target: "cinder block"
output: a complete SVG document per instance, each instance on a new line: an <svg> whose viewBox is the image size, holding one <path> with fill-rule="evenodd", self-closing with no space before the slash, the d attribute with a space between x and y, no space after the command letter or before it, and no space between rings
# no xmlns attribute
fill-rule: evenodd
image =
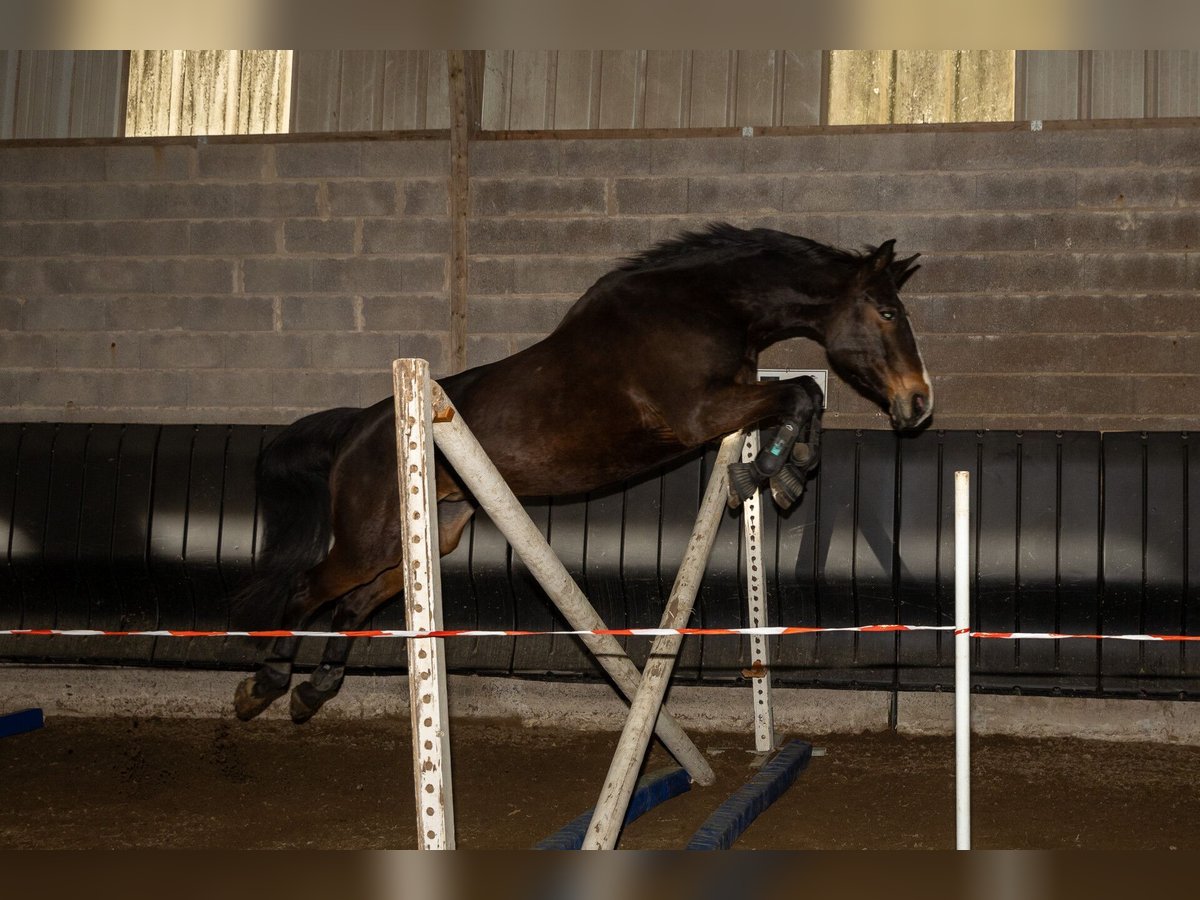
<svg viewBox="0 0 1200 900"><path fill-rule="evenodd" d="M318 204L318 186L310 183L269 183L239 185L236 191L235 214L241 217L284 218L315 216L319 213Z"/></svg>
<svg viewBox="0 0 1200 900"><path fill-rule="evenodd" d="M508 357L512 352L512 342L510 337L494 335L469 335L467 341L467 366L473 367L487 364Z"/></svg>
<svg viewBox="0 0 1200 900"><path fill-rule="evenodd" d="M397 202L396 183L389 181L351 181L337 182L329 182L327 187L331 213L336 216L389 216L396 214Z"/></svg>
<svg viewBox="0 0 1200 900"><path fill-rule="evenodd" d="M833 170L843 167L840 162L841 152L854 138L849 135L798 135L794 136L757 136L744 143L744 168L747 173L758 174L813 172Z"/></svg>
<svg viewBox="0 0 1200 900"><path fill-rule="evenodd" d="M448 254L451 249L451 225L447 219L427 218L412 218L386 219L363 220L363 254L407 255L412 254Z"/></svg>
<svg viewBox="0 0 1200 900"><path fill-rule="evenodd" d="M361 152L361 173L363 177L396 179L403 178L448 175L450 165L449 142L445 140L416 140L396 139L392 140L369 141L363 144ZM480 143L471 147L471 156L473 160Z"/></svg>
<svg viewBox="0 0 1200 900"><path fill-rule="evenodd" d="M644 248L649 242L650 227L648 220L639 218L589 218L504 219L490 218L476 220L470 224L468 243L471 252L483 255L604 255L614 258L634 253Z"/></svg>
<svg viewBox="0 0 1200 900"><path fill-rule="evenodd" d="M356 324L354 297L340 296L327 296L287 297L282 300L282 316L284 331L354 331Z"/></svg>
<svg viewBox="0 0 1200 900"><path fill-rule="evenodd" d="M62 369L122 369L137 368L140 364L140 346L138 335L124 332L82 333L67 332L55 334L52 349L52 360L49 364Z"/></svg>
<svg viewBox="0 0 1200 900"><path fill-rule="evenodd" d="M335 370L385 368L390 367L392 360L398 358L398 343L396 335L385 333L347 332L331 332L322 334L313 341L311 353L311 366L315 369L331 369Z"/></svg>
<svg viewBox="0 0 1200 900"><path fill-rule="evenodd" d="M449 182L445 179L413 180L409 179L404 182L399 200L400 212L406 216L445 216L449 214Z"/></svg>
<svg viewBox="0 0 1200 900"><path fill-rule="evenodd" d="M52 259L41 263L45 283L52 292L62 294L151 293L163 290L166 263L160 260L103 258L94 260L72 259Z"/></svg>
<svg viewBox="0 0 1200 900"><path fill-rule="evenodd" d="M348 254L354 252L355 222L351 220L293 219L285 222L283 229L285 250L290 253L319 252L334 254Z"/></svg>
<svg viewBox="0 0 1200 900"><path fill-rule="evenodd" d="M978 209L1024 209L1069 208L1077 204L1076 173L1072 171L1052 172L984 173L977 175L976 204Z"/></svg>
<svg viewBox="0 0 1200 900"><path fill-rule="evenodd" d="M482 178L531 176L552 176L561 173L562 146L558 141L516 140L481 140L472 144L469 157L471 179ZM447 152L447 172L449 156Z"/></svg>
<svg viewBox="0 0 1200 900"><path fill-rule="evenodd" d="M563 141L561 145L561 157L560 174L573 177L590 175L607 176L625 176L648 175L651 170L651 140L611 140L586 139Z"/></svg>
<svg viewBox="0 0 1200 900"><path fill-rule="evenodd" d="M19 374L18 381L20 388L21 403L26 406L63 408L72 406L79 407L104 405L107 398L106 386L111 375L101 378L93 371L35 370Z"/></svg>
<svg viewBox="0 0 1200 900"><path fill-rule="evenodd" d="M185 329L196 331L271 331L274 327L274 299L267 297L246 297L240 296L200 296L179 298L183 317L182 324ZM111 305L116 308L117 300Z"/></svg>
<svg viewBox="0 0 1200 900"><path fill-rule="evenodd" d="M255 408L273 406L272 386L274 374L268 371L228 371L199 370L187 373L188 396L187 405L193 408L218 408L224 410L235 402L237 406Z"/></svg>
<svg viewBox="0 0 1200 900"><path fill-rule="evenodd" d="M1143 207L1172 208L1179 192L1181 173L1177 171L1124 168L1111 170L1081 170L1076 173L1076 202L1082 207L1105 209L1123 209Z"/></svg>
<svg viewBox="0 0 1200 900"><path fill-rule="evenodd" d="M0 296L0 330L17 330L20 326L24 301L15 297Z"/></svg>
<svg viewBox="0 0 1200 900"><path fill-rule="evenodd" d="M189 378L185 373L172 371L139 370L114 372L106 376L103 382L104 404L115 407L157 408L164 407L184 407L187 403Z"/></svg>
<svg viewBox="0 0 1200 900"><path fill-rule="evenodd" d="M878 206L881 211L969 210L975 207L977 183L974 176L954 173L906 173L881 175L879 179Z"/></svg>
<svg viewBox="0 0 1200 900"><path fill-rule="evenodd" d="M515 259L514 284L514 293L545 294L576 298L600 277L615 267L613 261L603 258L575 258L556 257L552 258L519 258Z"/></svg>
<svg viewBox="0 0 1200 900"><path fill-rule="evenodd" d="M220 334L208 333L169 332L144 334L140 337L141 351L141 367L166 370L198 368L222 368L225 363L225 337Z"/></svg>
<svg viewBox="0 0 1200 900"><path fill-rule="evenodd" d="M880 175L867 175L812 174L814 175L789 176L782 179L781 210L788 212L827 212L875 210L879 209Z"/></svg>
<svg viewBox="0 0 1200 900"><path fill-rule="evenodd" d="M685 175L734 174L744 172L744 158L746 146L749 142L739 136L708 138L670 138L651 141L651 173L655 175Z"/></svg>
<svg viewBox="0 0 1200 900"><path fill-rule="evenodd" d="M541 299L513 297L472 297L469 302L467 318L472 334L499 334L530 333L545 335L554 329L575 301L568 299Z"/></svg>
<svg viewBox="0 0 1200 900"><path fill-rule="evenodd" d="M886 130L845 135L837 151L837 167L844 171L857 172L917 172L934 168L933 163L937 131L906 132ZM954 171L955 166L949 165L947 173Z"/></svg>
<svg viewBox="0 0 1200 900"><path fill-rule="evenodd" d="M24 329L31 332L71 330L99 330L105 328L107 315L107 304L104 298L84 296L40 296L28 298L23 305L22 325Z"/></svg>
<svg viewBox="0 0 1200 900"><path fill-rule="evenodd" d="M242 263L243 279L243 289L247 293L309 292L313 290L313 279L314 261L306 258L265 258L263 259L247 259Z"/></svg>
<svg viewBox="0 0 1200 900"><path fill-rule="evenodd" d="M346 259L320 259L313 262L313 287L318 293L387 293L402 290L406 263L396 259L355 257Z"/></svg>
<svg viewBox="0 0 1200 900"><path fill-rule="evenodd" d="M356 373L299 371L295 372L271 374L272 396L275 405L323 408L338 406L360 406L360 379Z"/></svg>
<svg viewBox="0 0 1200 900"><path fill-rule="evenodd" d="M52 341L48 334L16 333L6 331L0 334L0 365L6 368L50 367L54 365L56 341Z"/></svg>
<svg viewBox="0 0 1200 900"><path fill-rule="evenodd" d="M43 223L25 223L9 226L5 233L10 237L4 250L0 251L5 255L51 256L98 255L106 251L106 233L102 226L94 223L60 222Z"/></svg>
<svg viewBox="0 0 1200 900"><path fill-rule="evenodd" d="M687 208L689 212L713 213L727 215L733 210L740 214L779 211L782 207L782 180L773 176L740 176L736 177L697 177L688 179L688 197Z"/></svg>
<svg viewBox="0 0 1200 900"><path fill-rule="evenodd" d="M406 295L393 295L369 296L363 298L363 314L366 331L417 332L429 332L446 331L449 327L450 315L448 299L444 296L418 296Z"/></svg>
<svg viewBox="0 0 1200 900"><path fill-rule="evenodd" d="M103 236L103 251L111 256L165 256L186 254L190 248L188 223L181 221L160 222L107 222L99 227Z"/></svg>
<svg viewBox="0 0 1200 900"><path fill-rule="evenodd" d="M0 182L55 182L96 181L104 179L105 166L104 149L98 147L79 146L75 147L5 147L0 150Z"/></svg>
<svg viewBox="0 0 1200 900"><path fill-rule="evenodd" d="M171 294L206 294L233 293L235 285L236 264L229 260L187 258L163 260L161 264L162 270L161 290Z"/></svg>
<svg viewBox="0 0 1200 900"><path fill-rule="evenodd" d="M217 220L190 222L189 251L196 255L228 255L237 256L274 254L276 250L278 226L276 222L265 220Z"/></svg>
<svg viewBox="0 0 1200 900"><path fill-rule="evenodd" d="M495 295L513 293L515 278L515 260L511 258L489 258L472 256L469 261L468 272L468 290L471 295Z"/></svg>
<svg viewBox="0 0 1200 900"><path fill-rule="evenodd" d="M301 369L309 366L311 338L307 333L260 334L255 333L225 334L225 362L227 370L236 371L246 369Z"/></svg>
<svg viewBox="0 0 1200 900"><path fill-rule="evenodd" d="M362 143L350 141L333 140L319 143L281 143L274 146L276 171L280 178L310 178L355 177L362 174Z"/></svg>
<svg viewBox="0 0 1200 900"><path fill-rule="evenodd" d="M403 282L403 289L405 293L427 294L447 291L449 260L446 256L414 256L402 260Z"/></svg>
<svg viewBox="0 0 1200 900"><path fill-rule="evenodd" d="M184 181L190 179L195 151L192 146L156 145L121 145L104 148L105 160L105 178L109 181Z"/></svg>
<svg viewBox="0 0 1200 900"><path fill-rule="evenodd" d="M479 179L471 183L471 208L476 215L516 215L528 213L547 213L600 214L606 212L606 193L604 180L591 178L565 179L530 178L517 180Z"/></svg>
<svg viewBox="0 0 1200 900"><path fill-rule="evenodd" d="M274 176L273 147L265 144L230 144L205 142L198 145L197 150L199 176L203 178L255 181Z"/></svg>
<svg viewBox="0 0 1200 900"><path fill-rule="evenodd" d="M396 358L421 358L429 360L431 371L436 377L449 371L448 360L448 335L441 333L404 333L397 336ZM379 398L365 397L368 402ZM387 368L390 372L390 361Z"/></svg>
<svg viewBox="0 0 1200 900"><path fill-rule="evenodd" d="M622 215L681 213L688 211L688 179L681 177L667 178L619 178L614 181L614 191L617 214Z"/></svg>
<svg viewBox="0 0 1200 900"><path fill-rule="evenodd" d="M11 220L76 220L93 218L94 197L105 189L105 185L91 184L86 186L77 184L31 185L0 183L0 218Z"/></svg>

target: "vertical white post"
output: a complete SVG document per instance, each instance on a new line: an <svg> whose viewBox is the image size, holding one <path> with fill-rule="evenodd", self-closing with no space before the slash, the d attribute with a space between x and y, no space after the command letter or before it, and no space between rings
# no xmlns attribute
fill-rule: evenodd
<svg viewBox="0 0 1200 900"><path fill-rule="evenodd" d="M956 759L956 849L969 850L971 846L970 798L970 636L966 633L970 626L970 556L969 549L970 473L958 470L955 474L955 629L955 737Z"/></svg>
<svg viewBox="0 0 1200 900"><path fill-rule="evenodd" d="M393 365L400 515L403 526L403 555L406 626L411 631L440 631L443 625L432 421L431 383L427 361L420 359L399 359ZM442 639L420 638L408 639L408 670L419 849L454 849L455 841L444 649Z"/></svg>
<svg viewBox="0 0 1200 900"><path fill-rule="evenodd" d="M742 503L742 528L746 573L748 621L751 628L764 627L768 624L764 581L765 569L762 558L762 491L756 491ZM775 741L771 700L771 682L769 666L770 640L764 635L751 635L751 663L749 671L752 683L752 696L756 751L766 753L774 749ZM759 450L758 431L752 427L747 434L741 457L741 462L753 462Z"/></svg>

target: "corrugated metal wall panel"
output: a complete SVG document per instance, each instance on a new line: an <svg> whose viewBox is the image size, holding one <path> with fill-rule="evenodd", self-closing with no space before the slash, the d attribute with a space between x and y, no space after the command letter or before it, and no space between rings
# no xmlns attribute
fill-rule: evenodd
<svg viewBox="0 0 1200 900"><path fill-rule="evenodd" d="M1081 68L1080 51L1018 51L1018 76L1015 118L1021 120L1075 119L1080 118Z"/></svg>
<svg viewBox="0 0 1200 900"><path fill-rule="evenodd" d="M482 125L485 130L616 128L665 128L820 124L823 68L822 51L623 50L619 51L486 51Z"/></svg>
<svg viewBox="0 0 1200 900"><path fill-rule="evenodd" d="M375 51L298 50L293 52L294 90L291 130L298 133L315 133L446 128L449 122L446 52L425 50Z"/></svg>
<svg viewBox="0 0 1200 900"><path fill-rule="evenodd" d="M1016 119L1020 120L1157 118L1200 116L1200 50L1132 50L1110 51L1018 51Z"/></svg>
<svg viewBox="0 0 1200 900"><path fill-rule="evenodd" d="M1200 51L1184 50L1162 50L1153 52L1156 58L1155 83L1156 115L1178 117L1200 116Z"/></svg>
<svg viewBox="0 0 1200 900"><path fill-rule="evenodd" d="M117 51L56 51L0 50L0 139L83 137L110 137L119 135L122 121L124 53Z"/></svg>

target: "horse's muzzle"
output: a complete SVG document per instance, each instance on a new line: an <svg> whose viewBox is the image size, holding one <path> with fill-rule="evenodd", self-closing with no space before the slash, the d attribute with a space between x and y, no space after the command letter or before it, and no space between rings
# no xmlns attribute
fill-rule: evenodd
<svg viewBox="0 0 1200 900"><path fill-rule="evenodd" d="M931 415L933 407L932 398L929 393L920 390L895 395L891 401L890 412L894 427L898 430L911 430L917 428Z"/></svg>

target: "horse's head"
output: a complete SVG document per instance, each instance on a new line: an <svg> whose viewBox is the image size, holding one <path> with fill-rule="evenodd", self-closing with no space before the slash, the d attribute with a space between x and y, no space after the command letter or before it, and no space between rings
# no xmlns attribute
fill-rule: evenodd
<svg viewBox="0 0 1200 900"><path fill-rule="evenodd" d="M912 265L918 254L898 261L894 256L894 240L889 240L863 258L858 271L849 279L845 290L834 305L826 322L824 342L832 366L842 377L889 412L894 427L901 430L916 428L930 416L933 406L932 387L898 291L919 266Z"/></svg>

